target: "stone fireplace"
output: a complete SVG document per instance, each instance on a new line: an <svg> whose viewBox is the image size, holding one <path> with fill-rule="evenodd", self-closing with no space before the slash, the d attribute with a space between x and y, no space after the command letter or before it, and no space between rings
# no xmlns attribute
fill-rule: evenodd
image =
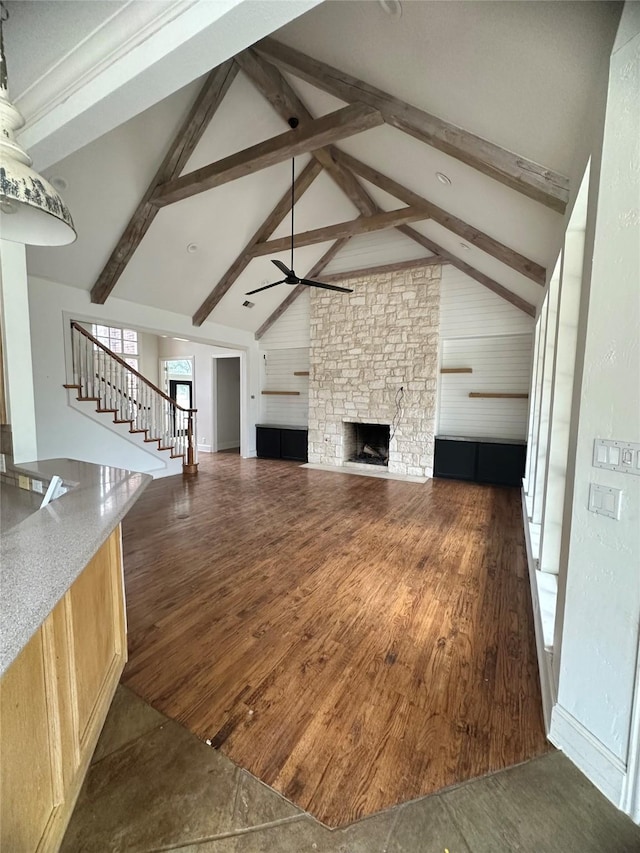
<svg viewBox="0 0 640 853"><path fill-rule="evenodd" d="M345 285L354 289L352 294L340 294L315 289L311 290L309 417L309 463L341 467L348 464L358 442L358 426L375 425L389 430L388 460L383 469L395 474L423 477L432 475L438 362L440 282L441 267L436 265L417 269L345 280Z"/></svg>

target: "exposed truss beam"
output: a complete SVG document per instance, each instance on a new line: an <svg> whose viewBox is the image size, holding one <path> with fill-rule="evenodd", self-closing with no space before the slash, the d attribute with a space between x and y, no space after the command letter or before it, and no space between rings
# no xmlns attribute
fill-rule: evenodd
<svg viewBox="0 0 640 853"><path fill-rule="evenodd" d="M422 208L427 216L473 245L540 285L544 287L546 280L546 272L545 268L519 253L425 199L406 187L375 169L342 151L334 147L334 156L339 163L406 204L416 208Z"/></svg>
<svg viewBox="0 0 640 853"><path fill-rule="evenodd" d="M360 80L268 37L253 47L269 61L348 103L364 103L381 112L387 123L469 165L496 180L560 213L565 213L569 192L569 181L567 177L430 114Z"/></svg>
<svg viewBox="0 0 640 853"><path fill-rule="evenodd" d="M192 319L194 325L199 327L203 323L228 291L253 258L253 250L257 244L268 239L291 209L291 193L288 189L273 209L220 280L195 313ZM312 159L302 171L294 183L294 199L296 203L323 169L320 163Z"/></svg>
<svg viewBox="0 0 640 853"><path fill-rule="evenodd" d="M150 201L159 186L180 174L226 94L237 73L237 67L233 60L228 60L210 73L184 122L178 131L167 153L91 291L91 299L93 303L103 304L109 296L157 214L158 208Z"/></svg>
<svg viewBox="0 0 640 853"><path fill-rule="evenodd" d="M467 263L448 252L443 248L409 226L399 226L397 229L428 250L437 254L444 260L478 282L528 315L535 317L536 310L534 306L488 276L482 273Z"/></svg>
<svg viewBox="0 0 640 853"><path fill-rule="evenodd" d="M250 49L238 55L236 60L242 70L246 74L257 89L285 121L293 116L297 117L303 126L314 120L313 116L277 68L265 61ZM381 211L350 170L344 168L334 159L337 149L333 145L310 152L313 157L323 166L339 188L345 193L362 215L370 216Z"/></svg>
<svg viewBox="0 0 640 853"><path fill-rule="evenodd" d="M441 265L447 263L439 255L433 255L428 257L396 262L334 273L323 273L322 281L326 283L337 283L352 278L363 277L423 268L428 266Z"/></svg>
<svg viewBox="0 0 640 853"><path fill-rule="evenodd" d="M296 248L326 242L344 237L352 237L356 235L387 229L426 218L423 211L410 207L386 212L369 217L360 217L356 219L299 233L294 236L294 243ZM256 245L253 251L255 257L286 251L290 246L291 237L283 237Z"/></svg>
<svg viewBox="0 0 640 853"><path fill-rule="evenodd" d="M359 104L349 106L315 120L295 129L259 143L181 177L175 178L159 187L153 199L154 204L162 206L176 202L287 160L299 154L307 152L380 125L383 121L379 112L365 105Z"/></svg>
<svg viewBox="0 0 640 853"><path fill-rule="evenodd" d="M286 311L301 294L310 288L304 285L297 285L259 328L255 334L255 339L259 340L268 330ZM348 242L350 238L346 237L336 241L323 255L315 265L310 269L305 278L313 279L317 278L328 264L335 256Z"/></svg>

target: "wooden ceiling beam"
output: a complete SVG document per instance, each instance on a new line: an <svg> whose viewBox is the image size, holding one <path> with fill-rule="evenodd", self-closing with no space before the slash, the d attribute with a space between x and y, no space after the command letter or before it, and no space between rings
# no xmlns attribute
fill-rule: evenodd
<svg viewBox="0 0 640 853"><path fill-rule="evenodd" d="M159 187L152 200L158 206L168 205L285 161L299 154L305 153L380 125L383 121L381 114L376 110L361 104L346 107L301 126L287 131L185 175L169 181Z"/></svg>
<svg viewBox="0 0 640 853"><path fill-rule="evenodd" d="M334 273L324 273L322 281L326 283L337 283L352 278L385 274L415 269L419 269L430 266L446 264L448 262L438 255L433 255L428 257L396 262L351 270L347 270Z"/></svg>
<svg viewBox="0 0 640 853"><path fill-rule="evenodd" d="M158 209L151 201L159 186L178 176L185 166L209 123L225 96L238 71L238 67L233 60L228 60L210 73L186 118L173 140L160 166L95 283L90 294L92 303L103 304L113 290L128 263L157 215Z"/></svg>
<svg viewBox="0 0 640 853"><path fill-rule="evenodd" d="M338 162L361 177L410 206L424 209L426 215L433 220L465 240L541 286L546 284L546 269L533 261L451 214L384 174L335 147L334 156Z"/></svg>
<svg viewBox="0 0 640 853"><path fill-rule="evenodd" d="M297 285L259 328L255 334L255 339L259 340L268 330L286 311L293 303L304 291L309 289L307 285ZM314 279L321 274L324 269L337 254L349 241L350 237L345 237L338 240L329 248L309 271L305 277L309 279Z"/></svg>
<svg viewBox="0 0 640 853"><path fill-rule="evenodd" d="M445 261L478 282L491 291L530 316L535 317L536 310L534 306L491 278L455 256L431 240L410 227L401 225L397 229L428 250L437 254Z"/></svg>
<svg viewBox="0 0 640 853"><path fill-rule="evenodd" d="M192 320L194 326L200 326L204 322L231 287L253 258L253 249L259 243L267 240L289 212L291 208L291 193L288 189L267 217L226 272L195 313ZM312 159L302 171L294 183L294 200L296 203L323 169L321 164Z"/></svg>
<svg viewBox="0 0 640 853"><path fill-rule="evenodd" d="M358 79L277 41L267 37L253 47L259 54L280 68L293 74L347 103L363 103L381 112L387 123L463 162L505 185L543 204L561 214L565 212L569 196L569 179L565 176L428 113Z"/></svg>
<svg viewBox="0 0 640 853"><path fill-rule="evenodd" d="M313 116L282 74L276 67L265 61L251 48L236 56L237 63L256 88L286 122L293 115L304 125L314 120ZM335 159L336 146L328 146L311 152L312 156L323 166L339 188L346 194L362 215L370 216L381 211L351 171L342 167Z"/></svg>
<svg viewBox="0 0 640 853"><path fill-rule="evenodd" d="M356 219L299 233L294 236L294 243L296 248L312 245L345 237L351 237L361 234L387 229L426 218L423 210L407 207L402 209L385 212L369 217L360 217ZM291 240L289 236L257 244L252 251L255 257L281 252L289 249Z"/></svg>

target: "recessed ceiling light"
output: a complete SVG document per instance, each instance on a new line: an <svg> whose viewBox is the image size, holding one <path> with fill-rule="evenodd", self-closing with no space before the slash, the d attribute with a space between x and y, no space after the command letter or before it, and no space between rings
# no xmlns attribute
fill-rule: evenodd
<svg viewBox="0 0 640 853"><path fill-rule="evenodd" d="M402 8L400 0L378 0L379 4L385 12L386 14L395 19L399 19L402 15Z"/></svg>
<svg viewBox="0 0 640 853"><path fill-rule="evenodd" d="M187 252L191 254L195 253L198 249L198 248L197 244L193 243L189 243L186 248Z"/></svg>
<svg viewBox="0 0 640 853"><path fill-rule="evenodd" d="M68 189L68 181L61 176L55 176L50 179L50 183L58 190L62 192Z"/></svg>
<svg viewBox="0 0 640 853"><path fill-rule="evenodd" d="M447 186L451 185L452 183L451 179L445 174L441 172L436 172L436 176L439 182Z"/></svg>

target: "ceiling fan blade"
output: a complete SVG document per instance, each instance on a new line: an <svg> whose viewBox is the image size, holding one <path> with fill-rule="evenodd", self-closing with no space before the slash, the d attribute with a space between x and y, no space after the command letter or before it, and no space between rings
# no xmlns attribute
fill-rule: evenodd
<svg viewBox="0 0 640 853"><path fill-rule="evenodd" d="M348 288L327 284L303 278L299 281L302 284L339 292L350 293L354 291Z"/></svg>
<svg viewBox="0 0 640 853"><path fill-rule="evenodd" d="M286 282L286 279L270 284L263 286L248 292L244 295L252 295L271 288Z"/></svg>
<svg viewBox="0 0 640 853"><path fill-rule="evenodd" d="M284 263L279 260L273 259L270 261L275 265L287 276L291 275L293 274L293 270L288 269Z"/></svg>

